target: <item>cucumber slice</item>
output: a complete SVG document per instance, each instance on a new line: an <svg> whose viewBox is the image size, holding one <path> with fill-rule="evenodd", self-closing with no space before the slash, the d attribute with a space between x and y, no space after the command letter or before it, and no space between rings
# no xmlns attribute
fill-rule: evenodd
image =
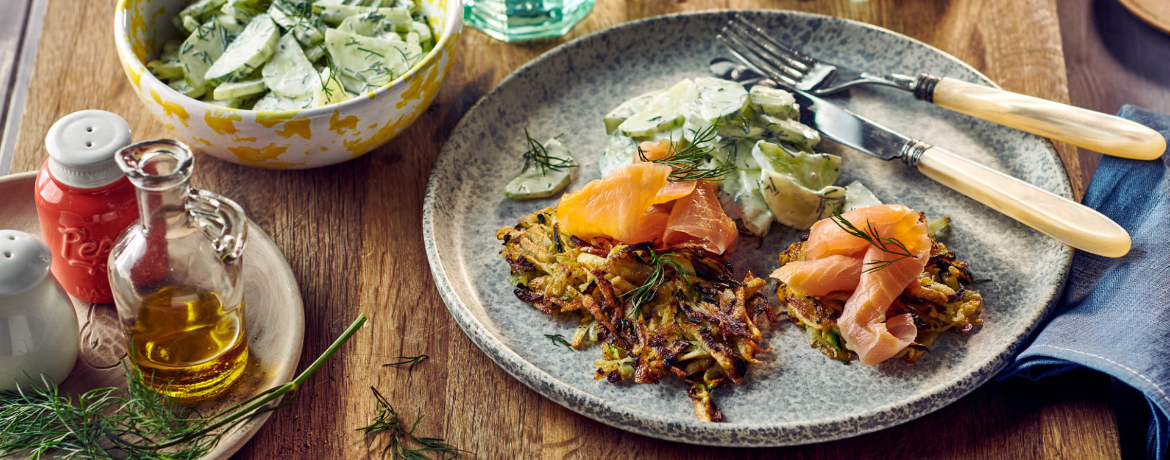
<svg viewBox="0 0 1170 460"><path fill-rule="evenodd" d="M765 200L756 178L760 176L761 170L741 170L730 180L724 182L737 182L741 188L736 200L741 206L741 221L745 228L754 235L763 238L768 232L775 217Z"/></svg>
<svg viewBox="0 0 1170 460"><path fill-rule="evenodd" d="M220 100L224 99L239 98L264 92L266 88L263 80L259 79L249 80L225 83L216 87L212 94L214 99Z"/></svg>
<svg viewBox="0 0 1170 460"><path fill-rule="evenodd" d="M273 0L228 0L220 10L224 13L233 16L242 23L248 23L267 11Z"/></svg>
<svg viewBox="0 0 1170 460"><path fill-rule="evenodd" d="M411 31L418 34L420 43L424 43L433 42L434 38L433 32L427 24L420 22L411 22Z"/></svg>
<svg viewBox="0 0 1170 460"><path fill-rule="evenodd" d="M760 139L764 134L764 127L756 123L750 122L755 117L748 117L746 114L718 125L718 132L721 137L728 138L754 140Z"/></svg>
<svg viewBox="0 0 1170 460"><path fill-rule="evenodd" d="M262 66L273 55L279 36L279 30L268 14L258 14L248 25L206 72L205 79L214 84L237 81L249 75Z"/></svg>
<svg viewBox="0 0 1170 460"><path fill-rule="evenodd" d="M685 79L654 98L645 109L621 123L618 128L622 132L628 136L637 138L649 136L655 133L680 126L685 122L686 116L690 111L689 106L695 99L697 95L697 88L693 81Z"/></svg>
<svg viewBox="0 0 1170 460"><path fill-rule="evenodd" d="M763 137L767 139L774 139L804 145L810 147L814 147L820 142L820 134L816 131L794 120L784 119L765 114L761 114L756 117L757 121L763 125L764 130Z"/></svg>
<svg viewBox="0 0 1170 460"><path fill-rule="evenodd" d="M326 51L323 43L319 43L310 47L309 47L304 50L304 57L311 62L315 62L322 58L325 55Z"/></svg>
<svg viewBox="0 0 1170 460"><path fill-rule="evenodd" d="M813 153L792 149L787 149L780 145L770 143L766 141L759 141L752 151L752 156L763 169L775 172L789 176L799 184L810 189L818 190L833 184L840 177L841 157L835 155L820 153Z"/></svg>
<svg viewBox="0 0 1170 460"><path fill-rule="evenodd" d="M267 12L276 24L287 33L291 33L301 45L308 47L324 41L322 30L323 26L319 18L311 13L307 3L303 6L289 0L274 0Z"/></svg>
<svg viewBox="0 0 1170 460"><path fill-rule="evenodd" d="M198 98L206 93L206 88L200 87L194 87L182 79L180 79L167 84L169 87L183 95L192 98Z"/></svg>
<svg viewBox="0 0 1170 460"><path fill-rule="evenodd" d="M220 58L231 40L231 34L219 22L212 20L202 25L184 41L179 50L179 60L182 66L187 83L194 88L207 89L208 84L204 76L213 63Z"/></svg>
<svg viewBox="0 0 1170 460"><path fill-rule="evenodd" d="M220 100L213 99L206 96L201 100L211 105L228 108L240 108L243 103L243 99L239 98L226 99Z"/></svg>
<svg viewBox="0 0 1170 460"><path fill-rule="evenodd" d="M381 37L387 34L394 34L399 32L401 21L405 20L409 23L412 23L408 14L404 15L396 14L394 18L389 17L381 10L385 9L377 8L367 12L347 17L341 22L337 29L344 32L371 37Z"/></svg>
<svg viewBox="0 0 1170 460"><path fill-rule="evenodd" d="M631 137L646 137L656 133L681 126L685 121L685 117L682 113L666 112L659 112L648 110L640 113L626 120L619 125L620 132Z"/></svg>
<svg viewBox="0 0 1170 460"><path fill-rule="evenodd" d="M226 0L199 0L179 11L178 16L182 18L190 17L196 20L196 24L200 23L208 16L215 14L226 2Z"/></svg>
<svg viewBox="0 0 1170 460"><path fill-rule="evenodd" d="M222 26L232 35L238 35L244 29L244 25L234 17L226 14L220 14L211 19Z"/></svg>
<svg viewBox="0 0 1170 460"><path fill-rule="evenodd" d="M182 16L180 20L182 28L189 33L194 33L196 29L201 25L198 20L192 17L188 16Z"/></svg>
<svg viewBox="0 0 1170 460"><path fill-rule="evenodd" d="M749 91L750 105L755 112L774 116L782 118L795 119L799 119L799 107L791 93L779 89L756 85Z"/></svg>
<svg viewBox="0 0 1170 460"><path fill-rule="evenodd" d="M153 75L162 80L168 80L176 78L182 78L184 74L182 63L176 58L172 58L164 60L155 60L150 62L146 65Z"/></svg>
<svg viewBox="0 0 1170 460"><path fill-rule="evenodd" d="M726 214L734 220L739 220L742 226L755 236L762 238L767 234L775 217L768 208L759 189L759 180L760 170L757 168L738 171L726 177L722 184L719 195L720 202Z"/></svg>
<svg viewBox="0 0 1170 460"><path fill-rule="evenodd" d="M694 83L699 87L696 114L699 119L708 124L715 124L731 120L739 116L748 104L748 93L739 83L715 78L697 78Z"/></svg>
<svg viewBox="0 0 1170 460"><path fill-rule="evenodd" d="M509 198L517 200L543 198L548 197L558 192L568 185L571 177L572 168L564 168L557 170L546 170L542 172L539 167L531 167L507 184L504 193ZM556 139L551 139L543 144L549 156L572 160L569 149Z"/></svg>
<svg viewBox="0 0 1170 460"><path fill-rule="evenodd" d="M831 214L830 201L839 208L845 197L845 189L837 186L827 186L820 189L810 189L798 183L788 175L765 169L760 172L760 189L764 199L777 221L800 230L806 230L826 215Z"/></svg>
<svg viewBox="0 0 1170 460"><path fill-rule="evenodd" d="M312 8L326 24L338 26L348 17L372 13L382 16L381 20L395 25L399 32L409 32L413 19L409 11L401 9L343 5L335 5L315 3Z"/></svg>
<svg viewBox="0 0 1170 460"><path fill-rule="evenodd" d="M387 40L348 33L335 29L327 29L325 45L334 63L340 71L341 75L373 87L380 87L390 83L393 79L409 70L411 63L416 61L421 55L421 49L416 45L403 42L392 42Z"/></svg>
<svg viewBox="0 0 1170 460"><path fill-rule="evenodd" d="M858 181L855 180L846 186L846 193L844 203L844 212L850 211L856 209L872 206L881 205L882 203L873 192Z"/></svg>
<svg viewBox="0 0 1170 460"><path fill-rule="evenodd" d="M622 133L613 133L609 138L603 151L599 162L599 166L602 178L621 168L632 163L637 150L637 143L632 139L623 135Z"/></svg>
<svg viewBox="0 0 1170 460"><path fill-rule="evenodd" d="M314 92L313 107L319 107L334 103L339 103L349 99L351 96L342 85L339 78L333 76L329 68L324 68L319 75L320 81L325 82L323 86L316 88Z"/></svg>
<svg viewBox="0 0 1170 460"><path fill-rule="evenodd" d="M298 110L308 109L313 107L314 95L310 94L297 97L287 97L281 96L273 92L268 92L254 104L252 110L261 111L275 111Z"/></svg>
<svg viewBox="0 0 1170 460"><path fill-rule="evenodd" d="M664 92L663 90L656 90L632 98L624 102L607 114L604 119L607 134L613 134L618 128L621 123L640 112L644 110L655 97Z"/></svg>
<svg viewBox="0 0 1170 460"><path fill-rule="evenodd" d="M313 88L321 85L317 74L310 61L306 58L293 34L289 33L279 39L273 57L262 67L262 76L264 85L273 92L281 96L290 97L296 97L306 95L312 95Z"/></svg>

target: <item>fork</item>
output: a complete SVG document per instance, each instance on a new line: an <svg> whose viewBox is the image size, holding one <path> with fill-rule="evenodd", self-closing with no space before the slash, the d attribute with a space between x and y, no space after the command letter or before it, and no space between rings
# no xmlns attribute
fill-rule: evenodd
<svg viewBox="0 0 1170 460"><path fill-rule="evenodd" d="M1158 159L1166 149L1166 139L1157 132L1143 125L1114 116L1021 94L924 73L916 77L897 74L879 75L825 62L810 56L769 36L765 31L743 17L735 15L717 36L740 61L759 74L771 76L774 83L819 96L834 94L855 86L871 84L902 89L913 93L915 98L936 104L947 109L1112 156L1143 160Z"/></svg>

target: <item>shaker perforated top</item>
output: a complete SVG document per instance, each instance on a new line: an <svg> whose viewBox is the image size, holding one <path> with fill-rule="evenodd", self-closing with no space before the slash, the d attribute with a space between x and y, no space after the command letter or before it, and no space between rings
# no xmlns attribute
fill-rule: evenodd
<svg viewBox="0 0 1170 460"><path fill-rule="evenodd" d="M49 170L55 179L66 185L79 188L96 188L112 183L123 177L123 173L114 160L114 156L117 151L131 143L131 133L128 123L116 114L99 110L84 110L67 115L53 124L46 136L45 143L49 156Z"/></svg>
<svg viewBox="0 0 1170 460"><path fill-rule="evenodd" d="M50 269L51 254L48 245L41 240L25 232L13 230L0 230L0 295L12 294L33 287L47 276Z"/></svg>

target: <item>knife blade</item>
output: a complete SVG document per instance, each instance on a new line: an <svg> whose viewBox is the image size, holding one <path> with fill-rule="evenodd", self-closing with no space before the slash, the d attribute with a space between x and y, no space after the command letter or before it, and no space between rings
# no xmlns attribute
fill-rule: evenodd
<svg viewBox="0 0 1170 460"><path fill-rule="evenodd" d="M904 157L903 150L913 140L881 125L812 95L796 90L793 94L800 107L800 122L819 131L827 137L843 145L884 160L891 160Z"/></svg>
<svg viewBox="0 0 1170 460"><path fill-rule="evenodd" d="M800 106L800 121L834 141L858 151L885 160L900 159L928 177L989 207L1077 249L1108 257L1120 257L1129 252L1131 241L1127 231L1109 218L1092 209L933 145L903 135L834 104L799 90L765 81L761 83L791 91Z"/></svg>

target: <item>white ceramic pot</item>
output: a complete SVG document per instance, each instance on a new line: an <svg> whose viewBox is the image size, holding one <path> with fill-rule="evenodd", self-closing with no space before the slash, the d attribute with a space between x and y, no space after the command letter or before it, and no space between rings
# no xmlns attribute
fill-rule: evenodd
<svg viewBox="0 0 1170 460"><path fill-rule="evenodd" d="M76 315L70 298L50 273L50 249L43 241L27 233L13 230L0 230L0 391L16 389L18 380L21 387L27 388L30 383L41 385L43 375L59 385L72 371L79 349L79 333Z"/></svg>

